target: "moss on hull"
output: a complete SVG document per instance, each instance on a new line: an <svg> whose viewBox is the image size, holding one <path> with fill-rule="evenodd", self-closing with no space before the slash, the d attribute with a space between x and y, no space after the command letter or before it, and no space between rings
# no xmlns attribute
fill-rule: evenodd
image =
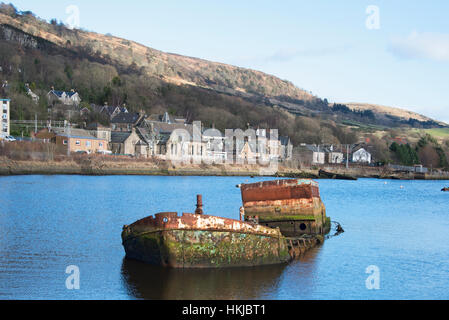
<svg viewBox="0 0 449 320"><path fill-rule="evenodd" d="M157 265L176 268L209 268L253 266L285 263L292 260L284 237L276 238L259 235L224 231L178 230L166 230L134 236L122 236L127 258L135 259Z"/></svg>

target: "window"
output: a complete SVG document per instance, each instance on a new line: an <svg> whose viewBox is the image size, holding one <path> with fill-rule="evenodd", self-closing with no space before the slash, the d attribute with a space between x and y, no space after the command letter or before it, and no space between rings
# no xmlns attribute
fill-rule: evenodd
<svg viewBox="0 0 449 320"><path fill-rule="evenodd" d="M103 143L101 141L99 144L100 149L101 148L103 148Z"/></svg>
<svg viewBox="0 0 449 320"><path fill-rule="evenodd" d="M63 145L67 145L68 144L68 140L63 140Z"/></svg>
<svg viewBox="0 0 449 320"><path fill-rule="evenodd" d="M91 147L91 141L86 141L86 147Z"/></svg>
<svg viewBox="0 0 449 320"><path fill-rule="evenodd" d="M81 143L78 139L76 142L77 147L78 146L82 145L81 144Z"/></svg>

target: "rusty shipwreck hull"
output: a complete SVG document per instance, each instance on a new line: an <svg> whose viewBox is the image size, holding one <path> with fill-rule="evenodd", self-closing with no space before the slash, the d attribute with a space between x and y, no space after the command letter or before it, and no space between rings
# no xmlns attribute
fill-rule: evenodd
<svg viewBox="0 0 449 320"><path fill-rule="evenodd" d="M318 183L309 179L292 179L288 180L280 180L240 185L244 210L245 221L254 221L268 227L275 228L279 228L281 232L284 236L295 237L306 235L323 235L329 232L330 228L330 219L326 217L326 209L321 199L319 189Z"/></svg>
<svg viewBox="0 0 449 320"><path fill-rule="evenodd" d="M259 225L236 220L200 214L194 214L184 213L181 217L176 213L161 213L138 221L129 226L123 226L122 239L127 258L134 259L160 266L176 268L207 268L230 267L252 266L278 264L288 262L302 251L295 247L294 243L286 240L278 230Z"/></svg>

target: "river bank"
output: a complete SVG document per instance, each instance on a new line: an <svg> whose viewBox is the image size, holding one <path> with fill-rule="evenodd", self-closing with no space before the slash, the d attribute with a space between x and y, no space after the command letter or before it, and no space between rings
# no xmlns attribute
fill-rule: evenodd
<svg viewBox="0 0 449 320"><path fill-rule="evenodd" d="M195 165L191 164L179 166L169 165L165 162L130 160L111 160L104 158L82 158L68 159L61 161L45 161L13 160L2 157L0 161L0 176L22 175L127 175L170 176L268 176L296 178L329 179L345 179L368 178L414 180L449 180L449 176L436 173L432 174L424 174L396 172L377 167L353 167L348 169L344 167L305 168L297 169L280 165L276 174L268 175L258 165Z"/></svg>

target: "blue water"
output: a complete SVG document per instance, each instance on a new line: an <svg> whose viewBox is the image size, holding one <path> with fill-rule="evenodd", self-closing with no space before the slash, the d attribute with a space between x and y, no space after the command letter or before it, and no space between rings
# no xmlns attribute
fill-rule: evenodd
<svg viewBox="0 0 449 320"><path fill-rule="evenodd" d="M241 204L240 191L235 186L241 182L267 180L236 177L133 177L126 176L104 177L72 176L20 176L16 177L0 177L0 299L449 299L449 194L440 191L443 186L449 186L449 181L388 181L369 179L354 181L319 180L321 192L329 216L342 224L346 232L309 252L300 260L288 265L253 268L210 270L167 270L124 259L124 253L120 237L122 226L154 213L165 211L193 212L195 208L196 194L203 194L205 213L238 219ZM80 290L66 289L66 268L71 264L80 268ZM379 269L379 290L369 290L366 286L366 268L373 265Z"/></svg>

